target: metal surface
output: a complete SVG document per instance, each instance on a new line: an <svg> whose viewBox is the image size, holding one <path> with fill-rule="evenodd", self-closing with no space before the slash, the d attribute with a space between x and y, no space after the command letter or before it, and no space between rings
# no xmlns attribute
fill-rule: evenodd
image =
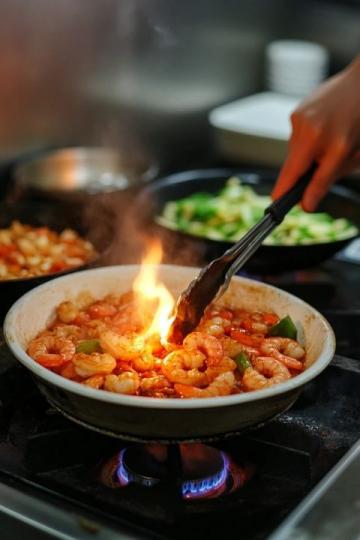
<svg viewBox="0 0 360 540"><path fill-rule="evenodd" d="M360 440L351 449L300 504L271 536L267 540L356 540L360 539L360 515L359 511L360 503L359 481L360 473Z"/></svg>
<svg viewBox="0 0 360 540"><path fill-rule="evenodd" d="M0 483L0 519L2 531L1 536L2 540L15 540L14 531L30 540L46 540L50 539L69 540L93 540L95 536L97 540L133 540L140 538L128 532L121 532L110 528L97 520L90 519L74 509L70 511L60 507L52 499L52 503L46 502L40 498L35 498L19 490ZM10 520L14 520L15 524Z"/></svg>
<svg viewBox="0 0 360 540"><path fill-rule="evenodd" d="M42 157L29 161L15 169L15 179L18 183L20 188L48 192L79 192L95 193L122 190L139 183L150 180L156 175L157 167L143 156L137 160L135 156L123 154L120 149L75 147L71 148L60 149L46 154Z"/></svg>

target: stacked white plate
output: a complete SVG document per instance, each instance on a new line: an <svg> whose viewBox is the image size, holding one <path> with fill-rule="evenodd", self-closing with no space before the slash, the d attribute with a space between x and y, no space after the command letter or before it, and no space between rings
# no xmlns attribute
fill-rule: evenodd
<svg viewBox="0 0 360 540"><path fill-rule="evenodd" d="M268 45L266 49L266 81L268 89L272 91L294 96L303 97L307 95L326 78L328 71L328 66L329 56L327 50L319 44L309 42L292 40L274 41Z"/></svg>
<svg viewBox="0 0 360 540"><path fill-rule="evenodd" d="M280 166L286 156L288 139L291 133L290 115L299 103L299 99L291 96L269 92L262 92L213 109L209 116L209 121L214 131L215 142L220 153L225 157L238 162L260 165Z"/></svg>

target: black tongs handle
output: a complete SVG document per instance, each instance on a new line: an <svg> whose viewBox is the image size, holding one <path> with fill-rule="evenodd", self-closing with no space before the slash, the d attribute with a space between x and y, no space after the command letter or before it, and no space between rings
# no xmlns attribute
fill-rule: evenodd
<svg viewBox="0 0 360 540"><path fill-rule="evenodd" d="M316 165L312 164L308 170L287 193L274 202L265 210L263 218L242 237L239 242L229 249L220 257L210 262L190 284L186 290L180 295L176 308L176 316L172 324L169 334L169 339L175 341L180 337L182 338L194 329L200 321L205 309L216 296L223 293L227 288L233 275L240 269L255 252L264 240L282 221L291 208L300 201L316 169Z"/></svg>
<svg viewBox="0 0 360 540"><path fill-rule="evenodd" d="M227 250L226 254L230 266L240 255L246 263L248 248L256 238L260 241L256 242L259 246L262 241L275 227L281 223L291 208L301 200L302 196L311 180L317 167L314 162L310 167L299 179L293 187L282 196L265 209L263 218L242 237L234 246ZM236 265L237 270L239 265Z"/></svg>
<svg viewBox="0 0 360 540"><path fill-rule="evenodd" d="M290 209L300 201L315 172L317 167L316 163L312 163L309 169L300 178L292 188L281 197L275 201L266 209L265 214L271 214L276 223L280 224Z"/></svg>

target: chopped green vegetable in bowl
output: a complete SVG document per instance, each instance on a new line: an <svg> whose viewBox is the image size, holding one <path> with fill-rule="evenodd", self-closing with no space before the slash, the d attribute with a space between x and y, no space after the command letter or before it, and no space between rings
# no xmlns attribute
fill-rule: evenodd
<svg viewBox="0 0 360 540"><path fill-rule="evenodd" d="M235 361L237 365L237 367L240 373L244 373L244 372L247 368L252 367L252 363L251 365L248 355L244 352L241 352L240 354L236 356Z"/></svg>
<svg viewBox="0 0 360 540"><path fill-rule="evenodd" d="M293 339L297 339L297 330L295 325L290 316L286 316L277 323L270 328L268 332L269 337L270 336L283 337Z"/></svg>
<svg viewBox="0 0 360 540"><path fill-rule="evenodd" d="M164 227L197 236L221 241L236 242L262 217L265 209L271 202L271 197L258 195L251 186L243 184L239 178L231 177L227 182L224 188L217 194L203 193L199 192L185 198L168 202L165 206L161 215L156 217L156 222ZM346 239L355 236L358 232L357 227L345 218L336 219L323 212L309 214L303 211L299 206L295 206L281 223L263 243L269 245L299 245L323 243Z"/></svg>
<svg viewBox="0 0 360 540"><path fill-rule="evenodd" d="M76 353L81 353L90 354L94 352L102 352L102 347L101 349L100 343L98 339L89 339L81 341L77 346L76 349Z"/></svg>

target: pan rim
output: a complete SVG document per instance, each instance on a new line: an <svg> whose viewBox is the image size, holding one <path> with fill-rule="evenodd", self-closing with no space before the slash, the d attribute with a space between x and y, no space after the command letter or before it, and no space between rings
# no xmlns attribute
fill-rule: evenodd
<svg viewBox="0 0 360 540"><path fill-rule="evenodd" d="M91 274L104 274L126 268L130 270L136 270L140 265L116 265L79 271L53 279L27 292L14 303L6 315L4 322L4 334L6 342L16 359L39 379L59 388L84 398L94 399L98 401L130 407L179 410L204 409L238 405L282 395L300 388L321 373L331 361L335 352L335 335L330 325L323 315L307 303L293 295L274 286L247 278L235 276L234 280L251 284L255 284L276 291L290 299L292 303L297 303L305 307L312 315L321 320L325 330L325 341L323 350L315 362L302 373L287 381L266 389L239 394L206 398L181 399L177 398L157 398L116 394L103 390L97 390L67 379L55 373L40 365L28 355L18 342L14 328L14 320L24 301L40 290L52 287L58 282L70 281L76 277L87 276ZM160 265L167 272L175 268L194 272L200 268L177 265Z"/></svg>

